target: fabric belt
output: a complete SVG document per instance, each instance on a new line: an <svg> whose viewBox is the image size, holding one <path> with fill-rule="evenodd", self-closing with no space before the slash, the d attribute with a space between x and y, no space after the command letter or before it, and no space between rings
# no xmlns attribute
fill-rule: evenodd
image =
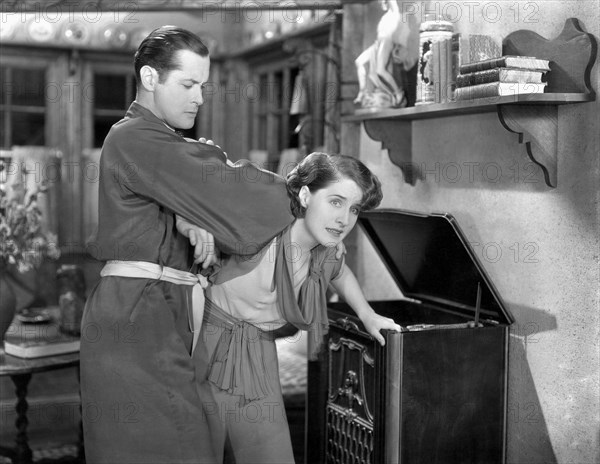
<svg viewBox="0 0 600 464"><path fill-rule="evenodd" d="M217 327L222 331L208 366L208 380L220 389L226 391L230 394L240 396L243 404L262 399L273 393L268 381L267 374L268 367L264 363L264 344L275 341L278 331L265 331L254 325L234 317L226 313L207 297L205 307L204 322ZM205 327L206 332L210 330Z"/></svg>
<svg viewBox="0 0 600 464"><path fill-rule="evenodd" d="M170 282L174 284L192 286L191 305L189 299L187 303L189 328L193 334L192 353L196 347L202 323L205 303L204 290L208 285L208 281L203 275L179 270L153 263L141 261L123 261L111 260L106 263L100 273L101 277L110 276L150 279Z"/></svg>

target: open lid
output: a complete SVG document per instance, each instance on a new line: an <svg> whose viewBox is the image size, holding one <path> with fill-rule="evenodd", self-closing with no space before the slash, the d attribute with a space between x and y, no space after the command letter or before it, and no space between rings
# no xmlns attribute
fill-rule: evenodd
<svg viewBox="0 0 600 464"><path fill-rule="evenodd" d="M448 214L424 214L400 210L383 209L361 213L358 222L382 258L404 296L439 306L463 314L472 319L474 318L479 282L481 287L480 319L508 324L515 321L504 305L497 291L467 241L454 218Z"/></svg>

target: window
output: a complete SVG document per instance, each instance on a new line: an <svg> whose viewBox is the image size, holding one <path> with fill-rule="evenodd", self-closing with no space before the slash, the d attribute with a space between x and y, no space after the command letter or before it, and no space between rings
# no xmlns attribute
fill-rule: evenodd
<svg viewBox="0 0 600 464"><path fill-rule="evenodd" d="M9 148L15 145L28 145L43 146L47 143L45 134L46 128L46 68L30 68L3 64L0 68L0 83L1 87L0 112L2 122L1 143L1 148Z"/></svg>
<svg viewBox="0 0 600 464"><path fill-rule="evenodd" d="M125 111L135 99L135 79L132 72L118 73L108 73L96 71L93 76L93 85L94 91L92 115L93 123L93 147L101 147L112 125L123 118Z"/></svg>
<svg viewBox="0 0 600 464"><path fill-rule="evenodd" d="M338 152L336 138L339 128L337 89L339 80L336 54L337 28L329 22L302 29L292 35L280 37L223 58L222 70L225 75L220 81L228 92L220 98L226 103L220 106L229 116L224 125L225 129L224 139L228 141L228 151L234 154L247 154L249 159L266 164L265 168L280 171L281 167L306 153L325 147L330 151ZM229 104L228 98L234 88L242 97L236 106Z"/></svg>
<svg viewBox="0 0 600 464"><path fill-rule="evenodd" d="M294 80L298 72L298 68L289 66L287 62L283 61L280 68L256 72L254 80L257 84L258 97L254 102L251 118L255 121L255 129L251 134L251 140L250 144L252 149L267 150L270 160L276 160L283 149L299 147L298 134L295 130L298 124L298 115L290 115L290 107L292 103Z"/></svg>

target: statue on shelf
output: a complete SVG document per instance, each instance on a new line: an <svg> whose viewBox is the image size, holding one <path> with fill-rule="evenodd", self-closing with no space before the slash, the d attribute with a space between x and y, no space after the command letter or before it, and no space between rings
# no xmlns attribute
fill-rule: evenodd
<svg viewBox="0 0 600 464"><path fill-rule="evenodd" d="M393 73L393 64L400 64L405 71L409 70L415 65L418 58L418 26L414 26L408 17L402 14L396 0L381 0L382 7L385 12L377 25L377 37L374 43L360 54L355 63L357 70L359 85L359 92L353 103L359 104L364 108L401 108L407 105L406 94L401 77L402 73Z"/></svg>

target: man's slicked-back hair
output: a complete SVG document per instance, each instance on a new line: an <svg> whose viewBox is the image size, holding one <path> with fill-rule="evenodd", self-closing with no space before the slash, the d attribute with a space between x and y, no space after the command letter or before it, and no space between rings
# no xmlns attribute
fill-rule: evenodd
<svg viewBox="0 0 600 464"><path fill-rule="evenodd" d="M287 188L292 214L297 218L304 218L307 209L301 205L299 195L301 188L307 186L311 192L326 188L332 183L344 179L349 179L355 182L363 193L360 205L360 211L367 211L376 208L380 203L383 197L380 180L361 162L352 156L314 152L305 157L287 176Z"/></svg>
<svg viewBox="0 0 600 464"><path fill-rule="evenodd" d="M180 50L188 50L204 57L209 55L209 50L197 35L187 30L173 26L161 26L150 33L140 44L134 56L134 65L137 84L140 85L140 69L147 65L157 70L159 77L159 82L164 82L166 74L171 71L179 68L179 64L176 58L176 52Z"/></svg>

